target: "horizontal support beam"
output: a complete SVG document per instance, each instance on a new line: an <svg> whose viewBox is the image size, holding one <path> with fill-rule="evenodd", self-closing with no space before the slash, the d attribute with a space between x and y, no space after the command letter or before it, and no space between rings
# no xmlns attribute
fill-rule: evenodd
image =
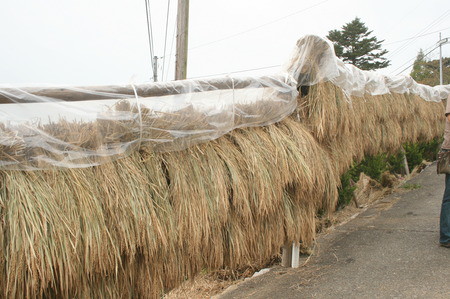
<svg viewBox="0 0 450 299"><path fill-rule="evenodd" d="M80 101L131 98L135 96L132 84L128 85L90 86L68 87L35 87L13 88L0 88L0 104L19 103L53 102L60 101ZM284 76L277 75L273 76L249 77L239 77L235 78L227 77L214 78L210 79L186 80L156 83L140 84L134 86L139 97L153 97L178 94L191 93L227 89L260 88L277 86L282 87L288 85L288 79Z"/></svg>

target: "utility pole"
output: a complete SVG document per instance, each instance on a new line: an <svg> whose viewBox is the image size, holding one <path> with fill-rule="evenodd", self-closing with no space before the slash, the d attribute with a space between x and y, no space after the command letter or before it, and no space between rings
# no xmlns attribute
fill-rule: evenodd
<svg viewBox="0 0 450 299"><path fill-rule="evenodd" d="M439 33L439 43L438 41L439 47L439 57L440 75L440 85L443 85L443 71L442 54L442 45L443 45L449 42L449 38L446 38L442 39L441 37L441 33Z"/></svg>
<svg viewBox="0 0 450 299"><path fill-rule="evenodd" d="M187 73L187 65L188 43L188 32L189 10L189 0L178 0L177 19L177 42L176 57L175 76L175 80L181 80L186 79Z"/></svg>
<svg viewBox="0 0 450 299"><path fill-rule="evenodd" d="M158 58L159 57L155 56L153 58L153 81L156 82L158 81L158 76L157 72L158 62L157 63Z"/></svg>
<svg viewBox="0 0 450 299"><path fill-rule="evenodd" d="M442 57L442 52L441 33L439 33L439 55L440 71L440 85L443 85L443 74Z"/></svg>

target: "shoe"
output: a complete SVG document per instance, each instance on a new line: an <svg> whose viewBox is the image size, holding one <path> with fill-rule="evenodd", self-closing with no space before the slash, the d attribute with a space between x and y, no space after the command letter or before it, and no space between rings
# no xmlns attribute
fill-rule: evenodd
<svg viewBox="0 0 450 299"><path fill-rule="evenodd" d="M450 243L440 243L440 246L448 248L450 248Z"/></svg>

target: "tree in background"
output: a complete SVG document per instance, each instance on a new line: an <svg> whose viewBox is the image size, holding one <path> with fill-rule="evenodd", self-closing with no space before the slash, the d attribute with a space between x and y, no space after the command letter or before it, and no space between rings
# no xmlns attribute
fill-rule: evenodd
<svg viewBox="0 0 450 299"><path fill-rule="evenodd" d="M413 68L410 75L416 82L432 86L440 85L439 64L439 60L427 60L421 48L418 54L413 66ZM443 84L450 84L450 58L443 58Z"/></svg>
<svg viewBox="0 0 450 299"><path fill-rule="evenodd" d="M327 38L333 42L336 55L346 63L350 63L363 70L371 70L384 68L390 65L390 61L383 57L388 51L381 49L381 44L384 40L379 41L375 36L370 36L372 33L357 16L353 21L344 25L341 30L332 30L328 32Z"/></svg>

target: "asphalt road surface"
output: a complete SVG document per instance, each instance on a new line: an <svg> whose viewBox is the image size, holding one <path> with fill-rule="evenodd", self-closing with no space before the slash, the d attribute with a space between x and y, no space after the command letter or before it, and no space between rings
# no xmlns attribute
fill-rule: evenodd
<svg viewBox="0 0 450 299"><path fill-rule="evenodd" d="M354 219L331 232L318 238L313 254L309 259L302 257L300 269L275 267L265 274L245 281L228 289L217 297L222 299L235 298L444 298L450 298L450 248L439 247L439 215L444 187L444 175L437 175L435 163L407 183L411 190L402 188L376 203Z"/></svg>

